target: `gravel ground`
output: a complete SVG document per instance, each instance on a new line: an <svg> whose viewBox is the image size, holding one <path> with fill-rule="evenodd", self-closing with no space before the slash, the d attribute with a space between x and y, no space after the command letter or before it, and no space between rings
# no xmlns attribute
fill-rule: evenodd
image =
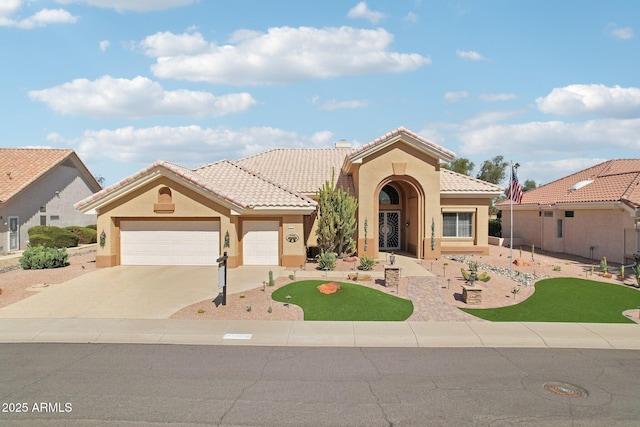
<svg viewBox="0 0 640 427"><path fill-rule="evenodd" d="M41 285L54 286L74 278L85 273L95 270L95 256L96 252L94 248L77 248L79 249L69 250L69 265L65 267L53 269L33 270L22 270L19 263L19 258L0 259L0 307L7 306L30 296L42 289Z"/></svg>
<svg viewBox="0 0 640 427"><path fill-rule="evenodd" d="M518 303L532 295L535 289L533 283L537 280L548 277L577 277L609 282L636 289L637 284L628 268L624 283L619 276L619 266L610 264L611 278L603 278L599 266L599 260L591 260L575 257L561 257L557 254L536 252L532 257L530 250L514 248L513 257L527 262L532 265L518 267L514 266L510 269L519 276L519 282L490 270L491 279L487 282L475 282L482 290L483 304L473 308L501 307ZM273 301L270 296L275 290L291 282L289 278L277 278L274 287L259 288L239 294L227 294L227 305L223 306L207 300L189 306L175 313L171 318L178 319L276 320L304 320L301 308ZM95 248L80 248L69 251L69 265L63 268L43 270L23 270L19 267L18 258L0 260L0 307L4 307L34 294L42 284L54 286L91 271L95 271ZM464 259L445 257L437 260L415 261L440 278L440 293L444 300L458 307L468 307L461 299L463 279L460 269L468 267L465 261L474 260L481 264L496 267L508 275L510 267L510 248L491 246L489 256L471 256ZM375 281L360 281L359 284L395 295L396 289L387 288ZM402 278L397 292L399 297L407 297L407 279ZM338 270L350 270L354 268L354 263L338 261ZM639 309L624 312L634 320L639 322ZM534 278L529 285L524 284L525 277ZM380 262L375 268L378 272L384 268ZM307 270L312 270L317 266L308 263ZM323 279L324 273L319 272L318 279ZM514 288L520 291L516 294L511 293ZM329 273L326 281L333 281Z"/></svg>

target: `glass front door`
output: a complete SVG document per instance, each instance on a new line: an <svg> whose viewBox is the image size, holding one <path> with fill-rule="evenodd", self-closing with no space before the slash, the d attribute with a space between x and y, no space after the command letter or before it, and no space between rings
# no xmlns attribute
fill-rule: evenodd
<svg viewBox="0 0 640 427"><path fill-rule="evenodd" d="M9 251L15 251L19 250L19 218L14 216L15 217L9 217Z"/></svg>
<svg viewBox="0 0 640 427"><path fill-rule="evenodd" d="M400 250L400 211L381 211L379 214L379 250Z"/></svg>

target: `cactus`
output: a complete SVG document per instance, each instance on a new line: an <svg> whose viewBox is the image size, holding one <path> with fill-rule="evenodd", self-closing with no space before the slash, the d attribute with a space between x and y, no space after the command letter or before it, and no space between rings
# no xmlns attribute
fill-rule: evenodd
<svg viewBox="0 0 640 427"><path fill-rule="evenodd" d="M269 286L274 286L275 284L275 282L273 276L273 272L271 271L269 271L269 283L268 281Z"/></svg>

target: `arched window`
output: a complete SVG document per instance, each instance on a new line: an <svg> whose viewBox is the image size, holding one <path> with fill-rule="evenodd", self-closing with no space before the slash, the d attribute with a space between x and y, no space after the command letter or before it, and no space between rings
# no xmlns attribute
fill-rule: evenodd
<svg viewBox="0 0 640 427"><path fill-rule="evenodd" d="M400 205L400 200L398 191L394 187L390 185L385 185L380 192L379 197L379 205Z"/></svg>
<svg viewBox="0 0 640 427"><path fill-rule="evenodd" d="M172 195L171 190L167 187L163 187L159 189L158 198L158 203L163 204L168 204L172 203Z"/></svg>

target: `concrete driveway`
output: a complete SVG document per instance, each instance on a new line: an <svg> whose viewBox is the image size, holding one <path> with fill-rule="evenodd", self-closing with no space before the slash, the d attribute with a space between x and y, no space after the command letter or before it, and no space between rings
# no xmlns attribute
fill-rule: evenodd
<svg viewBox="0 0 640 427"><path fill-rule="evenodd" d="M221 292L217 287L218 277L217 267L185 266L120 266L98 270L83 275L64 283L44 288L34 295L0 310L0 318L109 318L132 319L166 319L182 308L203 300L213 299ZM266 266L244 266L228 270L227 294L242 292L261 286L268 277L269 270L273 270L275 278L284 270L280 267Z"/></svg>

